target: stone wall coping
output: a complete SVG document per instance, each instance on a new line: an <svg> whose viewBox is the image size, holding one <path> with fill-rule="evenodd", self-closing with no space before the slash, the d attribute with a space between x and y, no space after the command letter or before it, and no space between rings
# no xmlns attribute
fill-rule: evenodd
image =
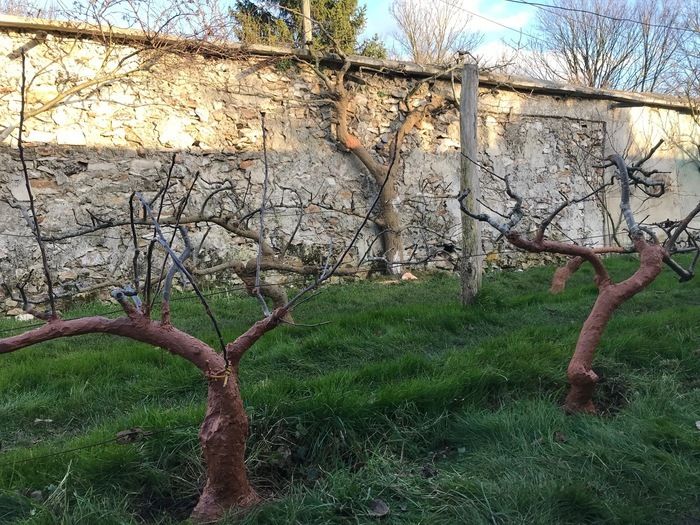
<svg viewBox="0 0 700 525"><path fill-rule="evenodd" d="M206 42L191 40L169 35L150 35L139 30L101 27L84 23L0 15L0 31L26 32L39 34L49 32L55 34L69 35L78 38L107 39L122 44L144 44L156 47L172 46L173 50L187 51L210 57L231 58L242 55L288 57L293 56L302 60L313 58L298 49L289 47L245 44L230 42ZM516 76L487 73L479 73L479 86L494 89L564 97L604 100L614 103L611 107L653 107L673 110L683 113L692 113L692 108L687 99L654 93L641 93L602 89ZM363 56L351 55L350 60L353 68L366 70L389 76L398 77L453 79L457 83L461 82L460 75L454 75L442 68L418 64L413 62L371 58ZM330 65L342 64L342 58L332 53L322 57L323 62Z"/></svg>

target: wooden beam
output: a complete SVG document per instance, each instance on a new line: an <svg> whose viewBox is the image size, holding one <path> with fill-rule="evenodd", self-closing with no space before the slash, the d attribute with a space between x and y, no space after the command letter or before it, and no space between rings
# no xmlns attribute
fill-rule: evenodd
<svg viewBox="0 0 700 525"><path fill-rule="evenodd" d="M477 141L477 114L479 77L477 66L473 64L464 64L462 75L460 102L460 135L461 145L460 168L460 193L469 192L464 202L468 210L474 213L479 213L480 188ZM462 230L462 246L460 265L461 293L462 304L466 306L473 303L481 287L483 264L481 236L481 223L471 219L461 212Z"/></svg>

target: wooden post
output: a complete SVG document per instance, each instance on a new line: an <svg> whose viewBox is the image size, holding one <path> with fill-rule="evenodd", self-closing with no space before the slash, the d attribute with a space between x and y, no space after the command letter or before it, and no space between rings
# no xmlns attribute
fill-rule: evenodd
<svg viewBox="0 0 700 525"><path fill-rule="evenodd" d="M310 0L303 0L302 5L302 14L303 44L302 48L305 53L308 53L312 40L311 10L310 5Z"/></svg>
<svg viewBox="0 0 700 525"><path fill-rule="evenodd" d="M465 64L463 69L461 85L460 116L460 131L461 147L460 170L460 193L469 190L469 194L464 203L470 211L478 213L480 194L479 171L477 163L477 111L478 89L478 67L474 64ZM461 293L462 305L472 304L481 286L483 263L482 251L480 222L471 219L462 213L462 257L460 263Z"/></svg>

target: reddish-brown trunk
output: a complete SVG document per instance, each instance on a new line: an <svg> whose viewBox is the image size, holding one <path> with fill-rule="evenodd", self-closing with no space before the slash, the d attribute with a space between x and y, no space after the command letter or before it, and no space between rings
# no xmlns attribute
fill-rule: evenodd
<svg viewBox="0 0 700 525"><path fill-rule="evenodd" d="M598 376L590 369L595 355L595 351L605 329L614 311L622 301L616 300L616 294L609 292L615 285L608 285L602 289L593 307L580 332L575 351L567 370L567 375L571 386L565 402L565 409L569 412L574 413L578 412L593 413L597 412L592 400L594 389L598 381Z"/></svg>
<svg viewBox="0 0 700 525"><path fill-rule="evenodd" d="M574 257L569 259L566 264L555 271L550 288L550 293L555 294L561 293L564 289L569 278L580 268L584 261L583 257Z"/></svg>
<svg viewBox="0 0 700 525"><path fill-rule="evenodd" d="M648 286L661 272L665 252L662 246L646 244L641 238L634 242L640 255L640 266L633 276L615 285L606 280L600 286L598 297L580 332L575 351L568 367L567 373L570 384L570 389L565 402L565 408L568 412L575 413L579 412L596 413L592 398L598 377L591 368L597 346L607 325L615 310L627 300Z"/></svg>
<svg viewBox="0 0 700 525"><path fill-rule="evenodd" d="M398 172L398 166L393 166L390 174L386 166L376 161L369 152L355 136L348 132L346 102L342 104L337 104L339 116L338 135L340 142L359 159L371 174L376 184L382 187L376 222L382 230L380 237L382 245L383 256L387 263L387 273L400 273L403 260L403 244L401 234L401 220L395 202L397 195L395 178ZM389 180L384 183L387 176Z"/></svg>
<svg viewBox="0 0 700 525"><path fill-rule="evenodd" d="M202 370L209 379L207 409L200 433L200 440L206 464L207 478L204 490L192 514L193 520L204 523L215 521L228 509L245 509L260 500L249 484L245 467L245 447L248 434L248 421L240 395L236 365L244 353L265 333L279 324L286 313L285 309L277 309L269 316L255 324L227 347L233 368L224 386L225 366L223 357L206 344L165 322L151 321L129 308L129 317L110 319L102 317L92 317L69 320L54 320L41 327L19 335L0 340L0 354L12 352L43 341L92 333L107 333L126 337L163 348L186 359Z"/></svg>
<svg viewBox="0 0 700 525"><path fill-rule="evenodd" d="M245 509L258 502L259 498L248 482L245 464L245 448L248 435L248 421L240 393L238 378L238 363L247 350L263 335L281 323L287 313L286 308L275 309L268 317L257 322L235 340L227 345L227 354L232 367L230 376L225 382L223 359L217 363L216 372L210 374L206 415L200 431L200 441L207 468L207 481L199 501L192 514L192 518L196 521L205 523L215 521L228 509Z"/></svg>
<svg viewBox="0 0 700 525"><path fill-rule="evenodd" d="M248 420L240 394L237 373L237 369L233 369L225 387L222 379L209 379L207 410L199 435L206 466L207 477L205 487L191 516L193 520L202 523L216 522L228 509L245 509L259 502L259 497L249 484L245 464L245 450L248 433Z"/></svg>
<svg viewBox="0 0 700 525"><path fill-rule="evenodd" d="M564 266L557 269L553 275L550 292L554 294L562 292L565 288L568 281L572 275L578 271L586 259L580 255L568 260ZM631 253L630 249L617 246L603 247L593 248L589 250L592 253L598 255L616 253ZM602 283L600 274L596 274L596 284ZM542 239L540 242L544 242Z"/></svg>

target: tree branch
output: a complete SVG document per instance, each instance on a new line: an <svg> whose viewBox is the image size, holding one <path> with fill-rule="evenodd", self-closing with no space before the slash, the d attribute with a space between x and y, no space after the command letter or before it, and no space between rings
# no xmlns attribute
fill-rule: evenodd
<svg viewBox="0 0 700 525"><path fill-rule="evenodd" d="M160 347L186 359L205 372L223 367L223 358L209 346L197 339L171 326L164 326L160 323L143 318L122 317L114 319L96 316L70 320L57 319L39 328L14 336L0 340L0 353L9 353L42 342L60 338L96 333L106 333L124 337Z"/></svg>
<svg viewBox="0 0 700 525"><path fill-rule="evenodd" d="M26 57L23 48L21 54L22 67L21 68L21 96L20 117L18 137L18 147L21 164L33 222L33 231L40 251L50 307L50 319L54 319L57 317L54 293L45 246L42 238L32 190L24 151L23 138L23 132L25 117L26 91Z"/></svg>

